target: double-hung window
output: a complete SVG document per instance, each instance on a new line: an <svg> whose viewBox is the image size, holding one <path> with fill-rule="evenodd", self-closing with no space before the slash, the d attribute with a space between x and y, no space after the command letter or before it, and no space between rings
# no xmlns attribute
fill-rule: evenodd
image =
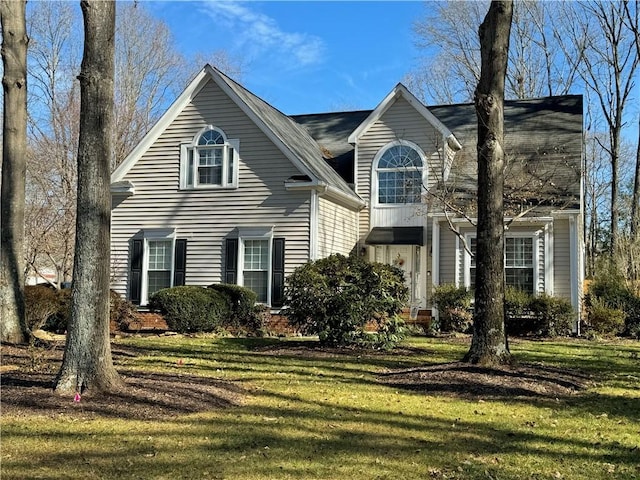
<svg viewBox="0 0 640 480"><path fill-rule="evenodd" d="M136 304L147 305L150 297L159 290L185 284L187 244L187 239L176 238L175 229L171 228L165 229L146 229L130 240L129 300Z"/></svg>
<svg viewBox="0 0 640 480"><path fill-rule="evenodd" d="M148 259L147 264L147 296L151 296L154 293L164 288L168 288L172 286L173 249L173 240L169 239L163 240L147 240Z"/></svg>
<svg viewBox="0 0 640 480"><path fill-rule="evenodd" d="M285 242L285 237L273 237L273 227L244 227L238 228L238 238L227 238L224 248L225 268L224 279L225 283L240 284L256 293L258 302L275 307L282 306L284 294Z"/></svg>
<svg viewBox="0 0 640 480"><path fill-rule="evenodd" d="M271 239L247 239L243 241L243 265L242 270L244 286L254 291L257 295L257 302L266 303L269 296L269 284L270 262L271 257L270 253Z"/></svg>
<svg viewBox="0 0 640 480"><path fill-rule="evenodd" d="M196 135L191 143L182 145L181 150L181 189L214 188L219 187L232 188L237 187L238 154L239 140L228 139L221 129L211 126L207 126Z"/></svg>
<svg viewBox="0 0 640 480"><path fill-rule="evenodd" d="M505 246L504 258L505 278L505 284L519 289L530 294L535 293L535 251L534 246L535 244L533 236L508 236L504 238ZM467 287L474 288L476 275L476 255L477 241L475 236L466 236L467 246L471 252L465 252L468 275L467 274L465 283Z"/></svg>

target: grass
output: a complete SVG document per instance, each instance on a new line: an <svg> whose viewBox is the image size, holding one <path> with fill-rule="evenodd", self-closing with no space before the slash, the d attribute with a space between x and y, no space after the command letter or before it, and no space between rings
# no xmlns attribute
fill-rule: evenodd
<svg viewBox="0 0 640 480"><path fill-rule="evenodd" d="M378 383L375 375L381 371L458 360L468 347L464 342L421 338L410 339L411 350L385 354L296 355L291 348L278 355L265 355L261 347L271 344L281 345L288 340L257 340L167 337L142 337L116 340L118 344L143 349L143 355L119 359L119 368L176 373L176 361L184 361L181 372L219 378L240 385L249 393L241 406L153 421L42 415L26 418L2 416L1 479L57 478L78 479L425 479L640 479L640 342L514 341L510 347L520 361L574 368L593 375L596 381L586 393L568 398L469 400L390 387Z"/></svg>

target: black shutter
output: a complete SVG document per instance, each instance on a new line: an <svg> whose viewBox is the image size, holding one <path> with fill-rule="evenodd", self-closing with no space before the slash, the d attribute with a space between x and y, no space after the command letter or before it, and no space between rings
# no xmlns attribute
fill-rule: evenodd
<svg viewBox="0 0 640 480"><path fill-rule="evenodd" d="M271 306L276 307L282 307L284 300L284 276L285 254L285 238L273 238L272 271L272 291Z"/></svg>
<svg viewBox="0 0 640 480"><path fill-rule="evenodd" d="M230 284L237 284L238 246L238 238L228 239L227 238L225 246L225 269L224 282Z"/></svg>
<svg viewBox="0 0 640 480"><path fill-rule="evenodd" d="M187 243L187 239L176 239L175 245L174 260L174 277L173 286L180 286L185 285Z"/></svg>
<svg viewBox="0 0 640 480"><path fill-rule="evenodd" d="M143 239L133 239L131 242L130 259L129 298L132 303L136 304L140 304L141 300L142 275L143 259Z"/></svg>

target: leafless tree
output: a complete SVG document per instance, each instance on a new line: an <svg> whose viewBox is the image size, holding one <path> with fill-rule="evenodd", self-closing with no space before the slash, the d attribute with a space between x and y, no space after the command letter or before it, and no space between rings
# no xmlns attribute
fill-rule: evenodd
<svg viewBox="0 0 640 480"><path fill-rule="evenodd" d="M611 179L610 208L610 248L611 258L615 260L620 236L620 160L621 136L624 125L624 114L634 86L635 75L640 59L636 44L636 39L625 23L625 0L594 0L577 3L566 8L566 32L573 45L584 45L585 49L580 68L581 78L593 95L608 131L608 140L601 145L608 153L610 165ZM637 4L634 9L637 20ZM565 58L570 58L569 54L565 53Z"/></svg>
<svg viewBox="0 0 640 480"><path fill-rule="evenodd" d="M19 343L26 341L26 331L24 293L24 221L25 199L26 154L27 84L27 69L26 64L28 40L25 17L26 1L1 0L0 5L0 22L2 29L3 91L4 95L3 114L2 182L0 195L1 203L0 228L1 232L0 281L0 341Z"/></svg>
<svg viewBox="0 0 640 480"><path fill-rule="evenodd" d="M115 2L95 0L86 0L81 2L84 20L85 45L80 75L81 102L80 107L80 132L78 144L78 182L76 236L71 314L62 366L56 381L56 392L62 394L80 393L89 388L96 390L112 390L121 386L121 380L113 365L110 347L109 324L109 256L104 254L110 250L110 163L113 153L114 100Z"/></svg>
<svg viewBox="0 0 640 480"><path fill-rule="evenodd" d="M508 62L510 33L513 10L513 1L493 1L479 29L481 52L481 73L474 99L478 120L478 217L476 255L476 275L473 337L471 346L463 361L486 364L507 362L511 359L505 332L504 307L504 222L503 199L504 175L504 110L505 78Z"/></svg>
<svg viewBox="0 0 640 480"><path fill-rule="evenodd" d="M424 19L415 23L416 45L427 53L417 69L408 75L407 81L411 89L425 101L440 103L466 102L472 99L480 74L480 44L475 34L476 26L480 24L489 2L465 2L448 0L428 3L428 8L433 13ZM528 98L546 95L559 95L567 93L574 83L577 72L577 63L581 53L576 51L572 62L558 61L562 56L562 49L558 48L558 42L562 41L562 33L553 18L559 14L559 3L531 0L521 0L514 3L509 64L507 68L505 96L509 98Z"/></svg>

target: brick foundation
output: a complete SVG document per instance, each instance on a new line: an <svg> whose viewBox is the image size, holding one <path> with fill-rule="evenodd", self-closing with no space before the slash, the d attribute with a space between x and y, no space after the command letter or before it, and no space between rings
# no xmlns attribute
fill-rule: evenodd
<svg viewBox="0 0 640 480"><path fill-rule="evenodd" d="M136 313L136 319L129 324L128 332L164 332L169 329L162 315L158 313L141 311ZM264 312L264 322L266 333L270 335L295 335L299 332L288 321L287 317L283 315ZM421 327L427 329L430 325L432 319L430 310L420 310L415 320L409 320L410 312L406 308L401 314L407 324ZM117 326L112 324L111 331L118 331ZM371 331L375 328L374 323L367 326Z"/></svg>

